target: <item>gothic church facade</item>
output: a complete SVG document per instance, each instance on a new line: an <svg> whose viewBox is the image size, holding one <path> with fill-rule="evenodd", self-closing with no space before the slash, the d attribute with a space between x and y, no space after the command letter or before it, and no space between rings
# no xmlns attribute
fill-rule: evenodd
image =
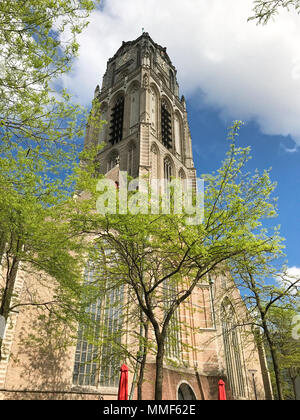
<svg viewBox="0 0 300 420"><path fill-rule="evenodd" d="M133 41L125 42L108 62L101 89L97 85L94 100L101 104L101 119L107 121L100 131L91 124L87 129L85 144L103 144L98 156L100 172L118 183L119 171L127 171L128 175L134 178L146 176L155 179L169 179L173 177L195 181L196 173L193 160L191 136L188 123L186 104L183 96L179 99L179 87L176 76L176 70L164 48L154 42L147 32ZM178 359L177 366L166 361L164 368L163 398L171 400L182 399L213 400L218 398L218 379L225 381L228 398L237 399L271 399L272 395L263 349L257 346L251 329L234 327L247 316L238 289L232 288L228 296L228 286L233 279L221 270L213 278L209 278L194 291L190 299L182 306L179 316L192 332L188 334L182 330L177 340L187 345L169 350L169 356ZM40 355L40 365L36 356L24 354L20 344L22 335L34 318L33 314L21 313L12 320L12 327L6 334L4 341L9 350L0 365L0 386L3 398L17 397L42 398L96 398L99 394L105 399L117 399L118 376L102 381L101 360L94 366L87 362L88 345L78 336L77 345L54 357L51 364ZM155 360L148 358L143 387L143 398L154 399ZM21 273L16 286L21 290L23 278ZM129 389L132 384L133 376L133 372L129 376Z"/></svg>

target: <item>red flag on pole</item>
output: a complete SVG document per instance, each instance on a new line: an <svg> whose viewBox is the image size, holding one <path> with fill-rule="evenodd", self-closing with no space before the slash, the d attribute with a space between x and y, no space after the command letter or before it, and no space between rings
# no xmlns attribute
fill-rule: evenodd
<svg viewBox="0 0 300 420"><path fill-rule="evenodd" d="M218 400L226 400L225 384L223 380L219 380L218 385Z"/></svg>
<svg viewBox="0 0 300 420"><path fill-rule="evenodd" d="M124 364L123 364L120 369L121 373L120 378L118 396L118 400L128 400L128 367Z"/></svg>

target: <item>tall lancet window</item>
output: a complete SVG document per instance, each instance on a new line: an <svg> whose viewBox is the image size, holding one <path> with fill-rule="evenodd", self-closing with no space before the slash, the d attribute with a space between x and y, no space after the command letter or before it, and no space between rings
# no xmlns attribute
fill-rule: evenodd
<svg viewBox="0 0 300 420"><path fill-rule="evenodd" d="M236 317L233 307L229 300L225 299L221 307L221 317L224 348L227 375L231 390L234 397L246 397L245 384L245 369L243 361L242 348L241 350L240 340Z"/></svg>
<svg viewBox="0 0 300 420"><path fill-rule="evenodd" d="M164 179L167 181L171 181L172 173L172 165L171 161L169 157L166 157L164 160Z"/></svg>
<svg viewBox="0 0 300 420"><path fill-rule="evenodd" d="M119 382L120 356L120 349L117 347L121 345L122 329L124 321L122 310L123 286L116 288L112 288L107 291L105 298L105 302L102 315L102 324L101 328L102 332L102 339L101 354L99 370L99 386L117 387Z"/></svg>
<svg viewBox="0 0 300 420"><path fill-rule="evenodd" d="M173 175L173 166L170 158L167 156L164 160L164 190L165 196L164 196L168 201L170 197L170 186L171 178Z"/></svg>
<svg viewBox="0 0 300 420"><path fill-rule="evenodd" d="M161 126L162 142L164 146L168 149L172 149L172 131L171 114L170 109L167 103L163 99L161 109Z"/></svg>
<svg viewBox="0 0 300 420"><path fill-rule="evenodd" d="M167 333L166 340L165 354L166 358L177 362L181 360L181 339L179 319L178 310L176 310L172 316L170 320ZM163 297L165 316L167 316L172 304L178 295L177 285L173 283L169 280L164 282L163 287Z"/></svg>
<svg viewBox="0 0 300 420"><path fill-rule="evenodd" d="M123 134L123 128L124 106L124 98L122 95L116 102L112 109L111 119L110 132L110 142L112 145L117 143L122 140Z"/></svg>
<svg viewBox="0 0 300 420"><path fill-rule="evenodd" d="M85 273L85 284L92 288L98 287L99 291L98 298L89 303L90 295L88 292L83 298L86 305L83 321L79 324L73 376L73 385L94 386L117 387L119 379L120 357L120 353L119 346L121 345L122 333L122 324L124 323L123 304L123 297L124 295L123 286L119 286L112 287L105 269L101 268L96 270L88 266ZM108 254L111 251L106 249L104 254Z"/></svg>
<svg viewBox="0 0 300 420"><path fill-rule="evenodd" d="M91 324L88 321L84 324L80 324L78 330L78 336L75 355L75 360L73 374L73 385L83 385L96 386L98 381L97 378L97 374L99 366L99 348L96 344L100 337L100 316L103 302L99 297L96 301L88 305L85 310L85 316L90 320ZM92 284L94 281L94 269L87 267L84 278L85 284ZM87 334L91 337L90 342L86 338Z"/></svg>
<svg viewBox="0 0 300 420"><path fill-rule="evenodd" d="M186 176L184 170L181 168L179 171L179 178L181 182L182 192L186 192L187 185L186 180Z"/></svg>

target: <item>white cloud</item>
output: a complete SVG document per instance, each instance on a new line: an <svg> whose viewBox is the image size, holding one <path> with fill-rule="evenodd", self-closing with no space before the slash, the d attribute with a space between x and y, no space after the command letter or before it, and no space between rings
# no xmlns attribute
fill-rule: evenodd
<svg viewBox="0 0 300 420"><path fill-rule="evenodd" d="M279 274L276 278L276 279L280 286L286 288L290 285L296 282L297 282L297 285L291 289L294 294L300 289L300 268L295 266L291 266L293 267L287 267L284 272L284 273Z"/></svg>
<svg viewBox="0 0 300 420"><path fill-rule="evenodd" d="M300 144L300 16L293 12L282 11L274 21L265 26L257 26L253 21L247 23L253 5L252 0L158 0L105 0L103 10L92 13L89 26L80 37L81 51L72 76L64 77L64 83L84 104L90 104L95 86L101 83L107 60L115 53L123 41L133 40L141 34L143 26L155 42L167 47L169 55L177 69L181 92L188 96L193 94L200 88L204 94L205 104L219 108L224 117L231 119L255 120L265 134L291 135L299 146Z"/></svg>

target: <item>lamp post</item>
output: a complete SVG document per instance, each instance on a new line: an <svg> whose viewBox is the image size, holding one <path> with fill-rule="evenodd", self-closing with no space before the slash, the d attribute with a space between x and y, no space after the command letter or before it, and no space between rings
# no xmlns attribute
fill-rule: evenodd
<svg viewBox="0 0 300 420"><path fill-rule="evenodd" d="M257 393L256 386L255 377L255 373L258 371L254 369L248 371L252 374L253 389L254 389L255 400L257 400Z"/></svg>

